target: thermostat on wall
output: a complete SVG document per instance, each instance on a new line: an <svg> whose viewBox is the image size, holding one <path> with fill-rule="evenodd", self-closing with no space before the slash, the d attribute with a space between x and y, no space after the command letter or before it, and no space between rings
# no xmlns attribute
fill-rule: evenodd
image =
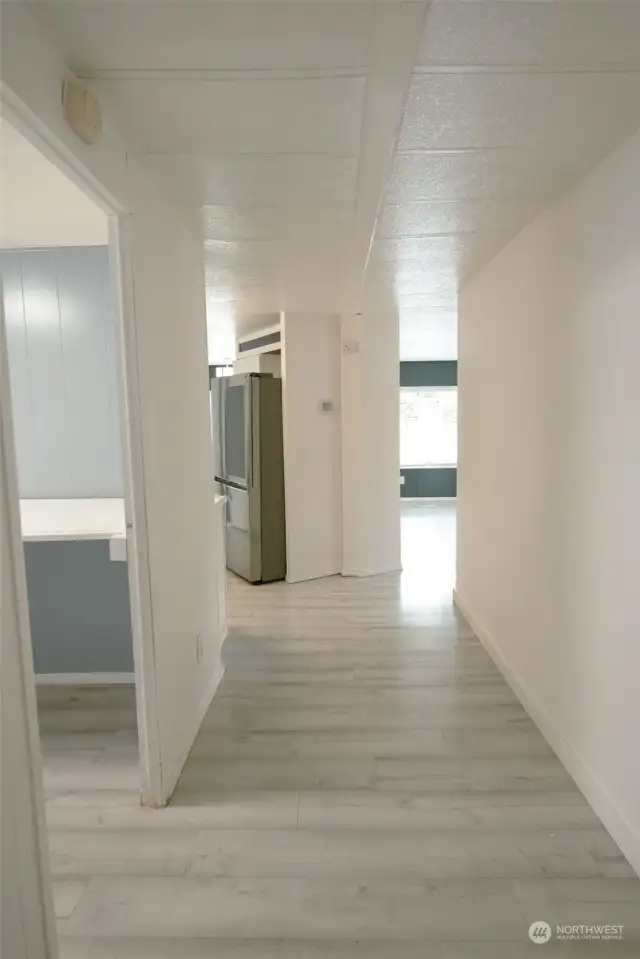
<svg viewBox="0 0 640 959"><path fill-rule="evenodd" d="M100 139L102 132L102 112L99 100L95 94L75 79L70 78L65 81L63 88L63 104L65 117L71 129L83 142L89 145L95 145Z"/></svg>

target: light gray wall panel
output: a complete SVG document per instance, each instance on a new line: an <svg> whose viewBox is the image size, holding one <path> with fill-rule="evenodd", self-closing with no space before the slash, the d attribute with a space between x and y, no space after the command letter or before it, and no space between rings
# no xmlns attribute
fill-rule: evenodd
<svg viewBox="0 0 640 959"><path fill-rule="evenodd" d="M13 254L0 254L0 272L2 277L5 307L7 346L10 360L9 369L14 421L14 430L17 460L19 464L20 480L26 467L31 476L34 487L37 480L37 469L35 435L35 422L33 414L30 384L29 361L24 314L24 303L22 293L22 277L19 257Z"/></svg>
<svg viewBox="0 0 640 959"><path fill-rule="evenodd" d="M110 295L108 251L104 246L0 253L9 335L9 355L16 434L20 491L22 498L112 497L122 495L121 453L117 401L116 361Z"/></svg>
<svg viewBox="0 0 640 959"><path fill-rule="evenodd" d="M133 672L133 647L129 598L127 563L110 561L108 541L73 541L69 542L25 542L25 558L35 673Z"/></svg>

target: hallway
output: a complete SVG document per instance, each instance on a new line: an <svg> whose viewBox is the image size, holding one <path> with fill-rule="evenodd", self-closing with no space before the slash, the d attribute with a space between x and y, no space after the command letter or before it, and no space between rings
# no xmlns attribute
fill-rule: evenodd
<svg viewBox="0 0 640 959"><path fill-rule="evenodd" d="M45 734L48 810L63 959L326 959L424 959L516 959L536 952L526 936L530 922L625 924L625 941L612 943L559 943L547 946L546 956L638 956L640 949L640 883L463 622L457 618L450 601L455 518L453 504L403 504L404 574L364 580L332 579L294 586L249 587L235 578L230 585L232 629L226 648L227 673L196 744L171 807L160 811L140 809L134 799L133 703L127 689L112 693L112 723L103 701L94 707L101 749L91 754L89 732L75 733ZM44 722L55 725L55 709L49 708Z"/></svg>

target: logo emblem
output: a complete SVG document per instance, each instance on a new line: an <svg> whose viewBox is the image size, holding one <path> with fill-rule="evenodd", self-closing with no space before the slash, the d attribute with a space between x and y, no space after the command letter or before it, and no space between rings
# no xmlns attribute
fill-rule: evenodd
<svg viewBox="0 0 640 959"><path fill-rule="evenodd" d="M546 921L535 921L529 928L529 937L532 942L536 944L544 944L549 942L552 937L552 932L551 927Z"/></svg>

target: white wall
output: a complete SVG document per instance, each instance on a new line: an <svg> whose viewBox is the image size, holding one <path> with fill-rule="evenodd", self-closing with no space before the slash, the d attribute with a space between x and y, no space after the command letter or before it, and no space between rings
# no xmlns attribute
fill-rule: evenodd
<svg viewBox="0 0 640 959"><path fill-rule="evenodd" d="M287 314L283 315L283 406L286 514L287 581L294 582L340 573L342 566L341 464L340 386L340 322L338 316L322 314ZM326 413L319 411L321 400L333 401L334 411Z"/></svg>
<svg viewBox="0 0 640 959"><path fill-rule="evenodd" d="M146 511L155 658L157 708L162 758L163 792L170 795L221 675L218 611L218 556L214 540L219 531L214 512L213 449L211 441L203 258L198 215L194 209L191 224L141 176L135 190L136 204L132 220L132 259Z"/></svg>
<svg viewBox="0 0 640 959"><path fill-rule="evenodd" d="M372 575L399 570L401 566L400 544L399 387L399 337L397 312L390 310L383 312L369 311L362 315L344 317L342 323L341 384L342 388L343 538L343 574L359 576Z"/></svg>
<svg viewBox="0 0 640 959"><path fill-rule="evenodd" d="M30 143L6 122L0 129L0 181L2 185L2 215L0 219L0 249L15 249L100 246L108 245L108 225L106 215L85 194L50 162Z"/></svg>
<svg viewBox="0 0 640 959"><path fill-rule="evenodd" d="M457 596L463 610L636 870L640 870L640 765L637 761L637 731L640 726L640 666L637 544L640 540L640 446L637 411L640 405L638 302L640 295L640 135L633 138L510 243L464 290L460 299L459 385L460 432Z"/></svg>

